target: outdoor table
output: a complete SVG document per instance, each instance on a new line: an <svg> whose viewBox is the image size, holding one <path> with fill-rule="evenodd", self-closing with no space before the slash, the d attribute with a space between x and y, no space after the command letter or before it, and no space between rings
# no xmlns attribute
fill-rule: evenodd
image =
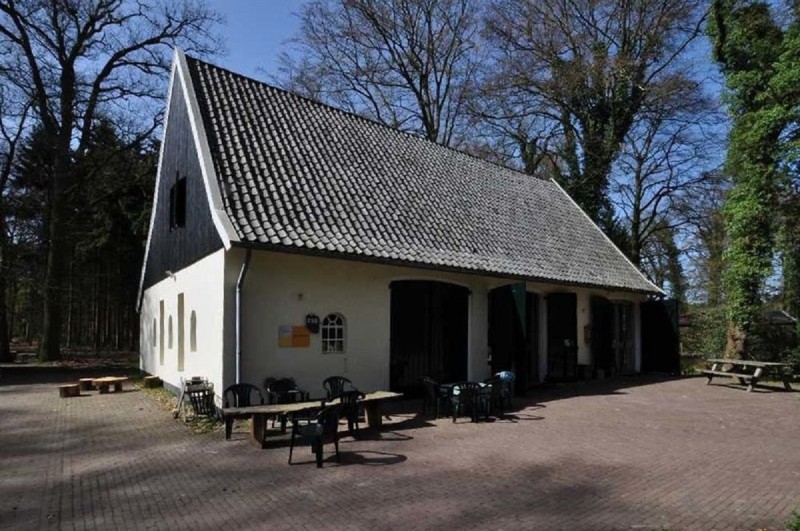
<svg viewBox="0 0 800 531"><path fill-rule="evenodd" d="M320 409L326 406L338 404L339 400L318 399L292 403L263 405L244 407L222 408L223 417L227 415L246 416L251 416L251 441L259 447L264 448L266 440L266 430L269 418L279 415L284 415L309 410ZM367 394L357 402L364 405L368 426L372 428L380 428L382 424L381 405L385 401L402 397L402 393L397 393L385 391L376 391Z"/></svg>
<svg viewBox="0 0 800 531"><path fill-rule="evenodd" d="M766 373L781 380L787 390L792 390L790 383L792 378L791 370L791 366L786 363L733 359L710 359L706 361L712 364L711 369L700 371L708 377L707 384L711 384L713 377L728 377L738 379L741 385L747 385L748 392L752 391L758 381ZM731 366L727 371L722 368L727 365Z"/></svg>

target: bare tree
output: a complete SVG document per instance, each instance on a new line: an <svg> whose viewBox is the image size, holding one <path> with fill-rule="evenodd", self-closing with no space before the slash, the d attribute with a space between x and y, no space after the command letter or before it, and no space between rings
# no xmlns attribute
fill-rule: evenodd
<svg viewBox="0 0 800 531"><path fill-rule="evenodd" d="M170 48L179 44L191 52L202 54L210 52L216 43L208 37L218 17L198 0L164 2L148 0L4 0L0 4L0 49L4 50L0 65L4 80L26 93L32 103L35 115L52 150L53 169L50 177L48 243L44 299L43 337L40 346L40 360L51 360L60 358L61 302L66 273L65 222L68 207L67 192L77 178L73 154L84 152L99 113L117 117L139 116L131 143L147 138L157 127L160 119L152 105L163 98L165 77L168 73Z"/></svg>
<svg viewBox="0 0 800 531"><path fill-rule="evenodd" d="M300 34L295 40L300 58L283 54L281 83L288 88L398 128L418 133L433 141L448 145L458 144L460 128L464 121L464 108L475 77L475 57L478 52L477 31L481 10L479 0L314 0L302 9Z"/></svg>
<svg viewBox="0 0 800 531"><path fill-rule="evenodd" d="M531 129L513 127L526 143L544 136L550 138L543 153L531 153L537 158L552 161L547 167L591 217L608 230L613 220L613 210L608 192L612 166L651 90L669 77L677 61L702 33L706 7L701 0L656 0L649 2L626 0L494 0L489 11L486 33L495 55L495 72L484 91L485 103L477 110L481 116L492 121L525 118ZM520 157L532 155L521 150Z"/></svg>
<svg viewBox="0 0 800 531"><path fill-rule="evenodd" d="M16 160L20 142L28 129L31 107L31 101L27 99L19 92L6 85L0 85L0 362L8 362L13 361L10 348L9 325L8 321L6 296L10 267L9 242L11 237L6 222L8 214L7 201L9 194L8 186L11 179L12 170Z"/></svg>
<svg viewBox="0 0 800 531"><path fill-rule="evenodd" d="M712 99L703 95L700 83L679 74L663 81L649 91L626 137L612 171L611 180L612 200L630 233L628 252L634 264L639 265L648 242L660 231L668 230L678 233L694 219L693 211L684 208L687 199L701 193L709 175L708 171L720 163L717 154L722 151L724 141L718 126L724 119Z"/></svg>
<svg viewBox="0 0 800 531"><path fill-rule="evenodd" d="M720 305L724 299L723 285L724 253L727 241L726 225L723 210L727 195L731 186L730 179L721 170L709 171L696 194L684 196L679 207L681 211L680 215L689 221L686 227L685 252L693 298L710 306Z"/></svg>

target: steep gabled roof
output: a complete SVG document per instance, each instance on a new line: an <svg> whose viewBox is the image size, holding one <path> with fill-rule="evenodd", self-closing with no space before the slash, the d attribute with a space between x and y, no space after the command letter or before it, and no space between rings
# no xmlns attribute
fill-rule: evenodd
<svg viewBox="0 0 800 531"><path fill-rule="evenodd" d="M600 231L559 186L477 158L191 58L186 59L218 183L223 208L233 227L230 239L235 244L404 264L420 267L435 267L542 281L659 293L659 289L647 280Z"/></svg>

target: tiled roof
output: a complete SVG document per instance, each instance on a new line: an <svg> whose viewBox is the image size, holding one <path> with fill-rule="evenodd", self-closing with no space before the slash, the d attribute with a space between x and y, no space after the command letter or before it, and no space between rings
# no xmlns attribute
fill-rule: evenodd
<svg viewBox="0 0 800 531"><path fill-rule="evenodd" d="M240 242L290 250L307 250L429 267L440 267L536 280L657 292L556 184L535 178L382 125L194 59L187 58L225 208Z"/></svg>

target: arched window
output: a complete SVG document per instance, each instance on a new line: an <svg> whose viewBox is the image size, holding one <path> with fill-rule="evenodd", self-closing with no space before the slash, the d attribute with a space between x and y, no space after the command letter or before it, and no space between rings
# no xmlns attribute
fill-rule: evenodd
<svg viewBox="0 0 800 531"><path fill-rule="evenodd" d="M171 349L173 348L173 322L172 317L170 314L168 321L168 348Z"/></svg>
<svg viewBox="0 0 800 531"><path fill-rule="evenodd" d="M196 321L196 312L193 310L190 315L190 352L197 352L197 336L196 332L197 328Z"/></svg>
<svg viewBox="0 0 800 531"><path fill-rule="evenodd" d="M322 353L339 353L345 351L345 329L346 325L344 317L338 313L330 313L322 320L321 331Z"/></svg>

